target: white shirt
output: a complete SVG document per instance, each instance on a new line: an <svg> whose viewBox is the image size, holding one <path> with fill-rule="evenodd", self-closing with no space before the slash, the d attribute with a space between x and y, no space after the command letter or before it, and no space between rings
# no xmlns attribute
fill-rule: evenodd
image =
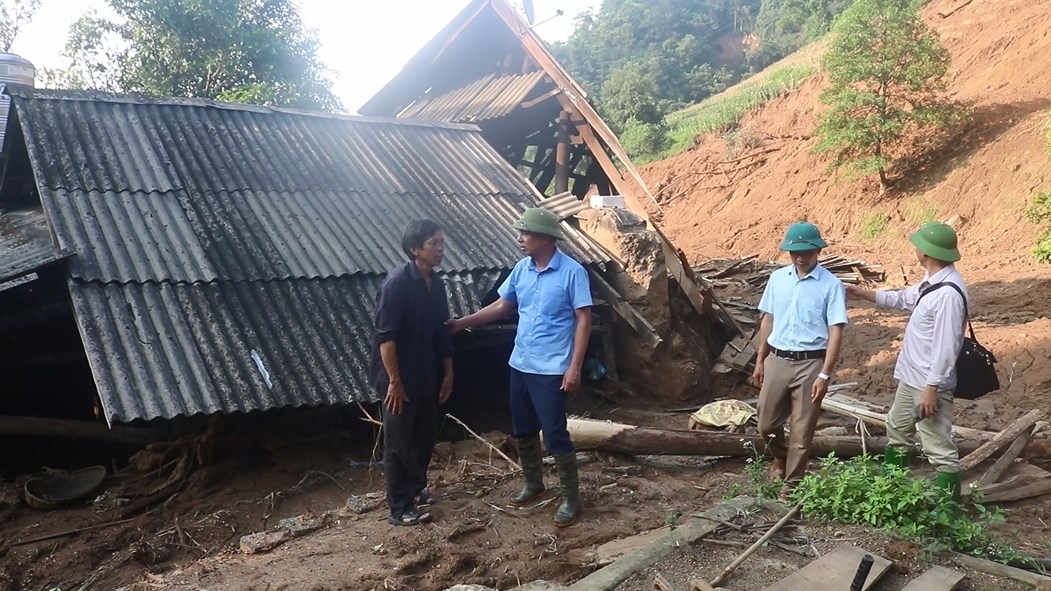
<svg viewBox="0 0 1051 591"><path fill-rule="evenodd" d="M933 275L927 275L920 284L901 290L876 292L876 306L882 308L912 310L894 372L895 378L914 388L922 389L929 385L936 386L940 390L947 390L956 387L956 361L962 347L966 324L965 301L953 288L939 288L920 299L921 292L935 284L948 281L957 285L967 295L967 287L954 265L949 265Z"/></svg>

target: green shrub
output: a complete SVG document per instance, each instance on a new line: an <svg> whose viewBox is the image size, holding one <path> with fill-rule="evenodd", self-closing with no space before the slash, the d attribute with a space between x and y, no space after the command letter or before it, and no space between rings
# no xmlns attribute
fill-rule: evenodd
<svg viewBox="0 0 1051 591"><path fill-rule="evenodd" d="M991 524L1003 521L1003 514L997 510L989 510L979 503L962 504L954 500L930 480L913 478L907 470L884 465L868 455L843 461L831 456L821 459L820 469L806 476L792 494L792 500L802 504L804 514L824 519L873 527L926 544L1003 559L1018 557L1009 548L996 544L989 530Z"/></svg>
<svg viewBox="0 0 1051 591"><path fill-rule="evenodd" d="M882 212L874 212L866 216L862 223L860 234L863 241L871 241L883 235L891 219L889 214Z"/></svg>
<svg viewBox="0 0 1051 591"><path fill-rule="evenodd" d="M1038 237L1032 252L1039 262L1051 263L1051 192L1041 192L1034 196L1033 203L1026 211L1026 216L1032 223L1045 224L1043 232Z"/></svg>
<svg viewBox="0 0 1051 591"><path fill-rule="evenodd" d="M653 155L660 153L666 146L668 142L666 125L662 123L645 123L631 118L624 126L623 130L619 136L623 146L630 156L641 164L654 160Z"/></svg>

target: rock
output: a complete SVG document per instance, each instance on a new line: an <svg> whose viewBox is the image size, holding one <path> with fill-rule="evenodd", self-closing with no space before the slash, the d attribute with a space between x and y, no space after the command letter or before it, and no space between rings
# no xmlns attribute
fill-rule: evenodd
<svg viewBox="0 0 1051 591"><path fill-rule="evenodd" d="M373 493L369 493L363 497L355 495L351 495L346 501L345 508L351 512L360 515L374 510L384 503L382 497L372 497Z"/></svg>
<svg viewBox="0 0 1051 591"><path fill-rule="evenodd" d="M242 552L248 554L252 554L270 551L293 537L292 533L286 529L284 530L269 532L262 532L246 535L241 538L239 545Z"/></svg>
<svg viewBox="0 0 1051 591"><path fill-rule="evenodd" d="M307 514L283 519L278 522L276 529L286 531L295 537L317 530L327 525L334 517L330 514L326 513L318 516Z"/></svg>

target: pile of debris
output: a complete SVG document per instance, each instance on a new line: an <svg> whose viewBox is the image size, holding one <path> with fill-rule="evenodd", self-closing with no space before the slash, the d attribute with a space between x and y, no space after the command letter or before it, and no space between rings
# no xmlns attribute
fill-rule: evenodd
<svg viewBox="0 0 1051 591"><path fill-rule="evenodd" d="M745 376L751 375L756 354L753 343L758 327L760 313L756 306L772 272L785 264L771 261L763 262L758 260L758 254L738 259L717 259L693 268L693 272L715 288L732 291L732 294L720 296L721 303L743 331L725 347L712 370L718 374L726 374L735 371ZM838 256L819 257L819 263L843 282L858 285L884 282L886 275L880 265L867 265L864 261Z"/></svg>
<svg viewBox="0 0 1051 591"><path fill-rule="evenodd" d="M695 274L703 276L708 282L716 286L724 286L731 282L747 287L761 288L765 286L771 273L778 268L785 266L785 263L772 261L760 262L757 254L739 259L725 259L713 260L693 269ZM843 282L853 284L875 283L884 282L886 274L880 265L869 265L860 260L830 255L819 258L819 263Z"/></svg>

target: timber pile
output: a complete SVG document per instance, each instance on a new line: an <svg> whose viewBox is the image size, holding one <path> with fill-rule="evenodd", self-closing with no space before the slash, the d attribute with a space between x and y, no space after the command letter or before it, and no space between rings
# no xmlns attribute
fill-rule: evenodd
<svg viewBox="0 0 1051 591"><path fill-rule="evenodd" d="M710 283L716 286L736 283L746 287L761 288L765 286L771 273L787 263L771 261L765 262L758 261L757 254L739 259L729 259L713 260L703 265L694 268L695 274L703 276ZM882 282L885 278L885 273L880 265L869 265L860 260L833 255L819 257L819 263L845 283L857 284Z"/></svg>

